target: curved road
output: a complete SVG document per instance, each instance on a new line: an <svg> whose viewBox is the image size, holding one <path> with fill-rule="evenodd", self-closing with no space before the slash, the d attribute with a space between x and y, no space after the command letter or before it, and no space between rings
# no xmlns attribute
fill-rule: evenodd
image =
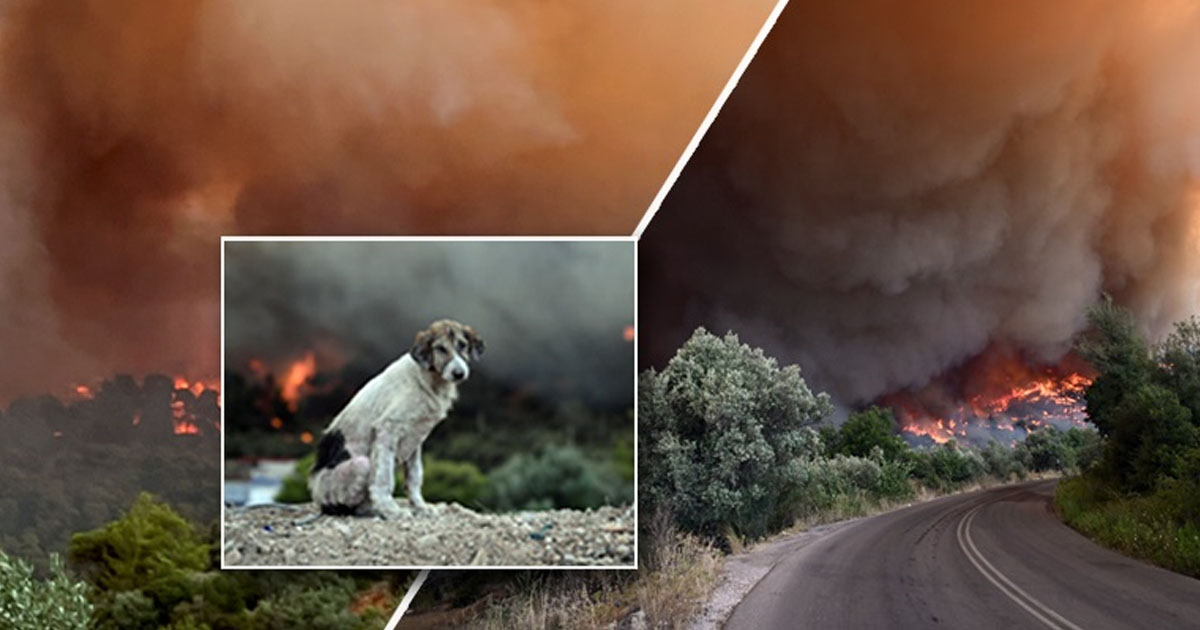
<svg viewBox="0 0 1200 630"><path fill-rule="evenodd" d="M952 496L851 523L813 541L779 561L735 609L725 626L727 630L818 628L1046 628L1064 630L1123 628L1200 628L1200 581L1139 562L1102 548L1061 523L1051 510L1055 481L1041 481Z"/></svg>

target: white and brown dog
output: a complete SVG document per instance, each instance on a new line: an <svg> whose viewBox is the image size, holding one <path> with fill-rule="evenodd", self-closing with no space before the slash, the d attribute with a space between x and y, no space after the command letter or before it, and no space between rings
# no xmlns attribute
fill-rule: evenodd
<svg viewBox="0 0 1200 630"><path fill-rule="evenodd" d="M403 464L407 494L412 505L419 509L426 506L421 494L422 475L421 448L423 442L437 424L444 419L457 396L457 385L469 376L469 362L483 355L484 343L472 327L443 318L417 334L410 350L365 384L334 419L318 443L316 461L309 480L312 497L326 515L378 515L388 519L399 517L402 511L393 497L396 465Z"/></svg>

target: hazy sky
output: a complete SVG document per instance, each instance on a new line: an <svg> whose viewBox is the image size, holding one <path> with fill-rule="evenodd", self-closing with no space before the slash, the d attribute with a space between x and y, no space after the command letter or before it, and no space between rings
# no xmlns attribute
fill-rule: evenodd
<svg viewBox="0 0 1200 630"><path fill-rule="evenodd" d="M253 357L275 366L301 357L311 349L333 364L363 356L396 358L408 351L415 333L436 319L452 318L474 327L487 343L486 355L474 368L511 384L529 386L542 393L608 403L632 404L633 344L625 338L625 328L633 324L633 245L628 242L385 242L353 243L310 242L226 243L226 351L229 364L242 367Z"/></svg>

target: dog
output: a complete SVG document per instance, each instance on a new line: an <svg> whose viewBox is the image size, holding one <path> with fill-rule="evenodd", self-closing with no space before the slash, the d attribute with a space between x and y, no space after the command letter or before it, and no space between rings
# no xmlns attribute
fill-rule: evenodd
<svg viewBox="0 0 1200 630"><path fill-rule="evenodd" d="M324 515L376 515L389 520L400 516L403 512L393 497L396 465L404 467L406 492L412 506L420 511L427 507L421 493L423 472L421 458L422 444L436 425L446 417L458 394L458 385L469 377L470 363L482 357L485 347L483 340L471 327L450 319L443 319L418 332L409 351L367 382L332 421L318 443L315 463L309 478L310 492Z"/></svg>

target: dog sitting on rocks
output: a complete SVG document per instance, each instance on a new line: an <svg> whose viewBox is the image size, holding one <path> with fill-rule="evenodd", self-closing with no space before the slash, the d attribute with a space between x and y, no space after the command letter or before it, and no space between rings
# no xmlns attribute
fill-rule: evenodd
<svg viewBox="0 0 1200 630"><path fill-rule="evenodd" d="M471 362L479 359L485 350L484 342L472 328L456 321L443 318L417 334L410 350L366 383L334 419L318 443L316 461L309 479L310 492L324 515L377 515L387 519L398 518L403 512L393 497L396 465L403 464L407 495L413 507L419 510L426 508L421 493L422 474L421 445L435 426L444 419L457 397L457 385L469 377Z"/></svg>

